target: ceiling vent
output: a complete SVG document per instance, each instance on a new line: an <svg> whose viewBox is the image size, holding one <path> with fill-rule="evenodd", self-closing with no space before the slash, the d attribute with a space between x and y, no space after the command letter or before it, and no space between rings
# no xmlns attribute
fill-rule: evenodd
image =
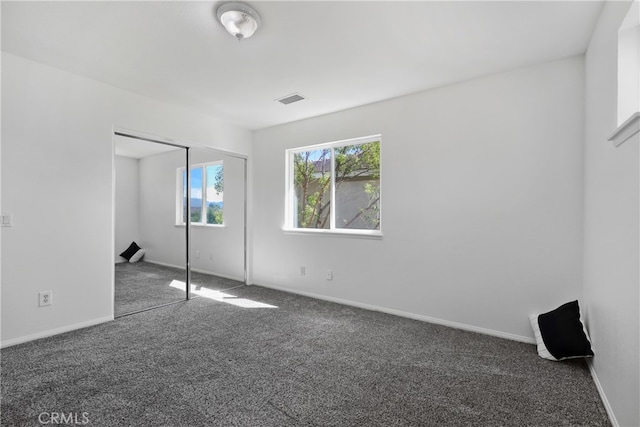
<svg viewBox="0 0 640 427"><path fill-rule="evenodd" d="M303 96L299 94L295 93L295 94L288 95L284 97L275 100L277 101L284 105L286 105L300 101L307 99Z"/></svg>

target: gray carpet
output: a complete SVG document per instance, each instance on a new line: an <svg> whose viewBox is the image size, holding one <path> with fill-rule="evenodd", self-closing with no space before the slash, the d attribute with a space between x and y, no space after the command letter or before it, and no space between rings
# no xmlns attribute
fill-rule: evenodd
<svg viewBox="0 0 640 427"><path fill-rule="evenodd" d="M115 264L115 296L114 315L117 317L142 310L185 299L184 283L185 279L185 271L177 268L168 267L147 262L139 262L135 263L121 263ZM229 289L242 285L241 282L216 276L193 272L191 282L194 286L217 290ZM175 280L182 282L182 288L178 289L169 285Z"/></svg>
<svg viewBox="0 0 640 427"><path fill-rule="evenodd" d="M293 295L255 286L245 286L228 292L228 299L220 301L201 298L121 318L108 323L2 350L2 426L38 426L38 415L44 412L85 413L92 426L525 426L604 426L610 424L584 361L554 363L537 357L534 346ZM278 308L240 308L248 300L270 304Z"/></svg>

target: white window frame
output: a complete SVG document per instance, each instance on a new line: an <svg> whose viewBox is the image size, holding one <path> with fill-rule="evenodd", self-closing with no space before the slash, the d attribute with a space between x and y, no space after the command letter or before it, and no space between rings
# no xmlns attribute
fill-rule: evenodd
<svg viewBox="0 0 640 427"><path fill-rule="evenodd" d="M617 121L618 127L608 139L617 147L629 140L637 139L640 134L640 101L637 96L640 88L640 0L634 0L629 9L618 30L618 66Z"/></svg>
<svg viewBox="0 0 640 427"><path fill-rule="evenodd" d="M307 228L302 228L294 227L295 205L295 181L293 164L294 162L294 155L301 152L325 149L333 149L346 146L364 144L374 142L379 142L382 147L382 134L377 134L368 136L342 140L308 146L292 148L285 151L285 170L286 178L285 201L285 223L282 229L289 234L308 234L348 236L370 238L382 238L382 173L380 173L380 199L379 203L380 217L380 226L378 230L335 228L335 167L333 151L331 157L331 179L330 202L331 207L330 224L329 229ZM382 171L382 157L380 160L380 168Z"/></svg>
<svg viewBox="0 0 640 427"><path fill-rule="evenodd" d="M224 227L226 219L223 207L223 220L222 224L208 224L206 221L206 208L207 204L206 197L206 187L207 183L206 170L208 166L214 166L221 165L223 168L223 174L225 173L223 160L216 161L191 165L191 170L200 168L202 171L202 197L201 216L202 222L195 222L191 221L191 226L202 227L213 227L215 228ZM183 213L184 185L183 174L186 169L184 166L177 169L176 188L176 226L185 226L186 224L184 220ZM224 202L224 189L223 191L223 204Z"/></svg>

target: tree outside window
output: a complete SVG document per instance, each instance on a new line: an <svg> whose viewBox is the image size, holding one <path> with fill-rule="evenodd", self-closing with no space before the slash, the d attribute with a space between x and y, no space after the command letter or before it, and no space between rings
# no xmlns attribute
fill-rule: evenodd
<svg viewBox="0 0 640 427"><path fill-rule="evenodd" d="M380 136L360 139L290 151L292 182L289 207L292 211L292 228L303 229L347 230L380 230L381 221L380 212Z"/></svg>
<svg viewBox="0 0 640 427"><path fill-rule="evenodd" d="M224 169L222 161L208 164L193 166L191 169L190 184L191 188L191 224L222 225L224 219L223 215L224 209ZM181 200L181 219L182 223L186 223L187 211L187 199L186 172L183 167L181 170L182 193Z"/></svg>

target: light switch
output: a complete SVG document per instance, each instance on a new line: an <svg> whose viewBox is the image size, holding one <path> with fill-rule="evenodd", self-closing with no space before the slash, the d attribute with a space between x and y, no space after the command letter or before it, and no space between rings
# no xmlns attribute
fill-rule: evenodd
<svg viewBox="0 0 640 427"><path fill-rule="evenodd" d="M11 227L12 225L12 217L10 213L2 213L1 218L1 226L4 227Z"/></svg>

